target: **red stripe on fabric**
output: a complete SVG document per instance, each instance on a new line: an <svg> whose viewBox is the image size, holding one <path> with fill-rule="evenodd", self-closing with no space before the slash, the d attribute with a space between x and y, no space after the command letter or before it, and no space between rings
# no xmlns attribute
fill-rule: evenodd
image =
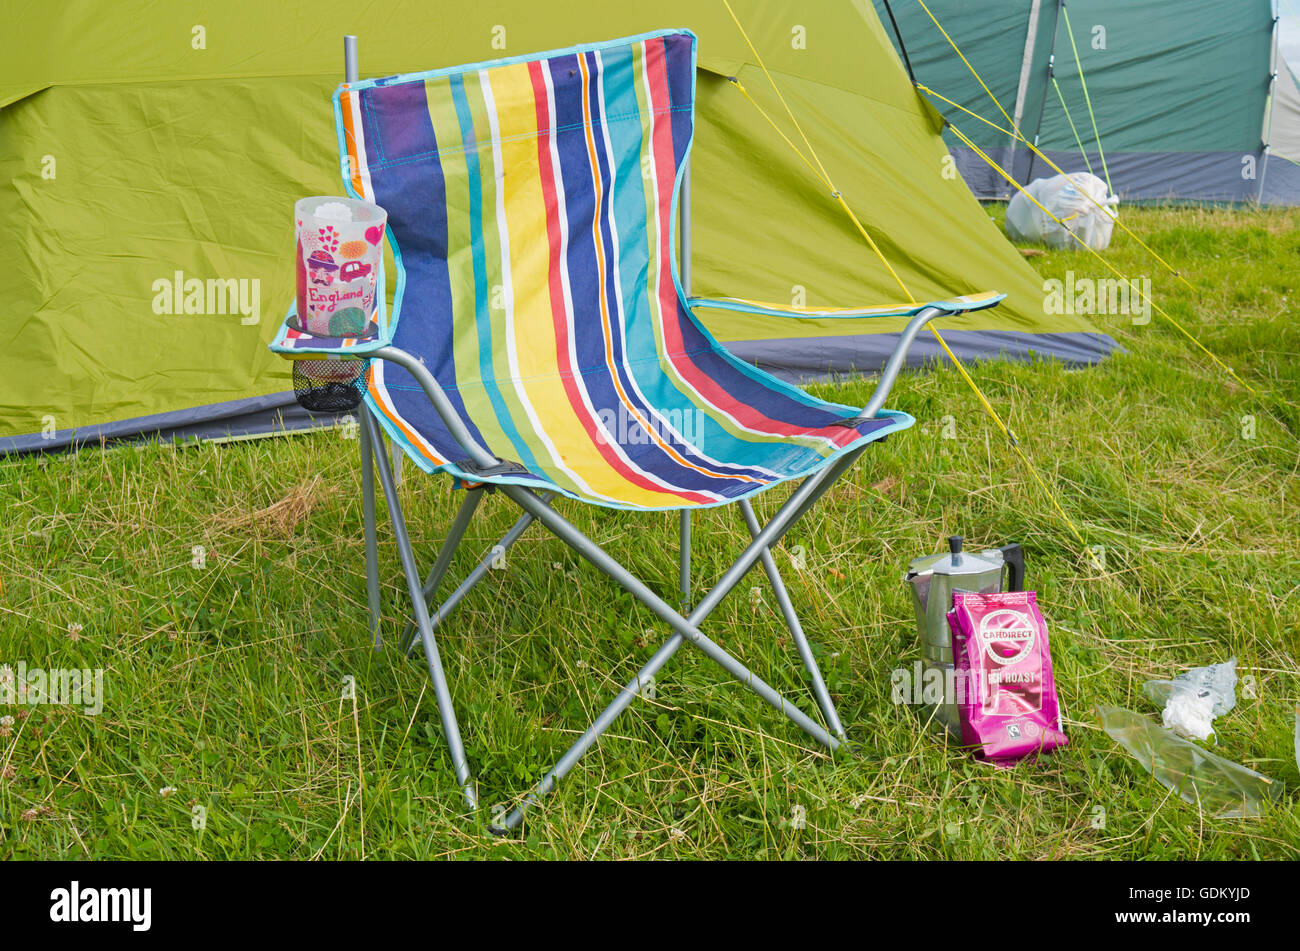
<svg viewBox="0 0 1300 951"><path fill-rule="evenodd" d="M549 254L548 278L556 343L557 364L560 368L565 392L576 418L583 426L593 445L611 467L627 481L649 491L673 495L692 502L705 503L717 501L711 497L688 491L672 490L658 485L630 468L604 439L595 420L590 416L577 385L577 373L570 358L568 321L560 272L565 263L562 258L562 237L559 225L559 206L556 188L556 173L550 153L551 137L554 133L549 113L548 96L541 62L533 61L528 64L536 108L539 169L546 212L546 223Z"/></svg>
<svg viewBox="0 0 1300 951"><path fill-rule="evenodd" d="M835 426L811 430L775 419L731 396L687 354L678 322L680 318L677 294L670 268L666 266L661 269L658 291L667 356L686 381L712 403L732 415L745 427L777 435L809 435L827 439L837 446L845 445L858 437L854 431ZM677 173L672 134L669 90L664 39L645 40L645 65L651 101L652 148L659 197L657 210L660 261L671 262L672 197Z"/></svg>

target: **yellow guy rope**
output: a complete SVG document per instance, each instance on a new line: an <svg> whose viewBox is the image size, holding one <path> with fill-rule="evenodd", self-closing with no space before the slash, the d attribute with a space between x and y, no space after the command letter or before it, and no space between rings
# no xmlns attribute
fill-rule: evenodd
<svg viewBox="0 0 1300 951"><path fill-rule="evenodd" d="M1090 174L1094 173L1093 168L1069 109L1055 75L1050 80L1060 103L1081 155ZM1020 138L1018 130L1016 136Z"/></svg>
<svg viewBox="0 0 1300 951"><path fill-rule="evenodd" d="M1061 7L1065 25L1069 36L1086 104L1088 110L1104 173L1109 187L1113 195L1113 189L1103 148L1085 77L1070 21L1067 6L1063 3Z"/></svg>
<svg viewBox="0 0 1300 951"><path fill-rule="evenodd" d="M957 109L1001 133L1012 137L1024 144L1055 171L1068 178L1069 174L1064 171L1047 155L1040 150L1017 130L1008 130L922 84L918 83L915 88ZM1145 242L1116 216L1112 215L1116 224L1139 245L1175 277L1189 289L1195 292L1196 288L1175 268ZM1098 208L1109 213L1107 208L1086 191L1080 190L1083 195Z"/></svg>
<svg viewBox="0 0 1300 951"><path fill-rule="evenodd" d="M1158 305L1103 256L1072 232L1060 218L1050 212L1021 186L1012 176L960 131L954 124L948 122L948 127L970 149L1048 216L1062 226L1076 243L1095 257L1108 269L1131 287L1132 291L1148 302L1154 311L1174 327L1212 361L1225 371L1250 393L1257 394L1257 390L1245 381L1219 357L1209 350L1175 318ZM1176 270L1157 253L1116 219L1116 223L1186 286L1194 291L1194 287ZM1009 135L1013 134L919 84L918 88ZM1060 174L1067 175L1045 155L1016 132L1018 139L1023 142Z"/></svg>
<svg viewBox="0 0 1300 951"><path fill-rule="evenodd" d="M1055 163L1024 136L980 75L925 4L924 0L917 1L991 99L1011 126L1011 132L917 83L917 88L957 108L1023 143L1061 175L1067 175ZM1129 282L1134 291L1151 304L1152 309L1171 324L1201 351L1248 391L1255 395L1257 391L1236 374L1234 370L1207 348L1179 322ZM1030 196L1019 183L950 123L949 128L982 159L1049 216L1064 227L1064 223ZM1117 224L1162 265L1192 291L1197 291L1182 275L1119 220L1117 216L1112 216ZM1124 280L1129 280L1095 250L1089 246L1066 228L1067 232L1082 246L1095 256L1113 273ZM1107 209L1085 192L1084 193L1092 203L1108 213ZM1084 90L1091 116L1092 110L1085 83ZM1074 42L1066 13L1066 23L1073 46ZM1082 81L1082 67L1079 63L1080 76ZM1092 120L1096 134L1095 115ZM1076 47L1075 54L1077 63L1078 56ZM1099 153L1101 148L1098 136ZM1109 186L1109 175L1106 171Z"/></svg>
<svg viewBox="0 0 1300 951"><path fill-rule="evenodd" d="M821 161L756 48L727 0L722 1L787 114L808 151L808 157L779 128L771 117L748 93L735 78L731 82L749 100L781 137L828 189L849 217L856 228L900 287L911 303L918 302L835 186ZM1012 448L1080 545L1088 554L1097 570L1104 570L1103 564L1060 504L1056 496L1040 475L1013 432L996 411L936 328L931 324L930 330L963 379L978 398L986 413L1006 436Z"/></svg>
<svg viewBox="0 0 1300 951"><path fill-rule="evenodd" d="M918 3L944 37L955 52L966 66L998 108L1008 123L1015 127L1015 122L1002 106L1000 102L984 81L981 76L927 6L923 0L917 0Z"/></svg>

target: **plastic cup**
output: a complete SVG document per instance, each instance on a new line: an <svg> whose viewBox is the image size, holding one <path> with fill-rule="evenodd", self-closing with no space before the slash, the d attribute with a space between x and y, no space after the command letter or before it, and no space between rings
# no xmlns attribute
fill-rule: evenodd
<svg viewBox="0 0 1300 951"><path fill-rule="evenodd" d="M365 337L377 334L376 312L378 275L382 264L382 245L387 215L384 209L374 204L346 197L312 196L295 202L295 220L297 283L297 311L299 328L314 335L329 337Z"/></svg>

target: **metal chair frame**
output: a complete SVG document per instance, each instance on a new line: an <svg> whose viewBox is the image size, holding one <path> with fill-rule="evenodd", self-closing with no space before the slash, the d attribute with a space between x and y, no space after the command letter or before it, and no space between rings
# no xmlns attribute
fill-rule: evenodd
<svg viewBox="0 0 1300 951"><path fill-rule="evenodd" d="M869 447L868 442L836 458L800 483L767 524L761 526L748 499L736 500L752 540L698 603L688 609L691 593L691 509L680 510L679 555L680 610L652 590L553 508L554 495L517 485L499 484L492 487L523 510L520 518L456 588L435 608L431 605L486 491L486 485L470 486L444 538L430 572L422 582L397 490L399 476L385 449L381 429L367 407L360 414L360 444L369 626L376 650L382 645L375 483L376 476L384 494L413 611L400 643L409 656L420 645L434 689L445 738L466 806L472 811L479 807L478 792L471 773L435 633L467 595L483 579L497 557L515 543L536 520L588 562L623 587L669 627L672 632L547 773L508 813L499 814L488 828L501 835L519 827L526 812L554 788L684 644L690 643L834 754L845 746L846 734L773 557L772 548ZM701 626L753 566L761 563L806 671L824 723L817 722L701 631ZM363 358L386 360L408 371L425 392L447 429L477 466L490 469L501 461L474 440L429 369L409 353L391 345L366 353ZM952 313L937 307L924 307L909 321L858 419L875 419L896 380L916 335L932 319ZM690 278L690 167L684 171L679 206L680 246L679 278L688 293ZM355 36L344 38L347 81L357 80Z"/></svg>

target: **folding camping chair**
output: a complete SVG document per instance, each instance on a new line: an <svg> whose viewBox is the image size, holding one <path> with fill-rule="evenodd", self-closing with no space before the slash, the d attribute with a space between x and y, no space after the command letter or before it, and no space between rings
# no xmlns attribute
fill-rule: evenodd
<svg viewBox="0 0 1300 951"><path fill-rule="evenodd" d="M414 611L405 648L423 648L456 776L471 810L478 800L434 632L534 520L539 522L655 613L673 632L541 781L493 829L508 830L565 775L684 643L691 643L832 752L846 736L770 550L872 443L914 424L911 416L882 408L917 333L931 319L993 306L1001 297L990 294L899 308L810 311L742 301L688 299L674 261L674 228L694 129L695 37L688 31L665 31L538 55L345 84L333 96L343 176L350 193L386 208L398 280L390 319L380 310L371 338L314 337L297 327L292 309L272 348L288 357L364 359L361 455L370 625L378 644L379 603L373 478L377 468ZM697 304L792 317L910 316L869 403L861 409L822 401L735 358L704 329L691 310ZM753 540L686 617L567 521L553 505L561 497L617 510L680 510L680 572L683 601L689 598L691 510L736 503ZM805 714L699 629L746 572L761 562L806 670L825 725ZM422 471L450 474L466 493L427 577L421 580L381 434L390 438ZM435 609L431 602L478 505L492 489L518 505L524 514L464 581ZM749 500L757 493L790 480L802 480L767 526L760 525ZM682 226L683 272L689 261L687 226Z"/></svg>

